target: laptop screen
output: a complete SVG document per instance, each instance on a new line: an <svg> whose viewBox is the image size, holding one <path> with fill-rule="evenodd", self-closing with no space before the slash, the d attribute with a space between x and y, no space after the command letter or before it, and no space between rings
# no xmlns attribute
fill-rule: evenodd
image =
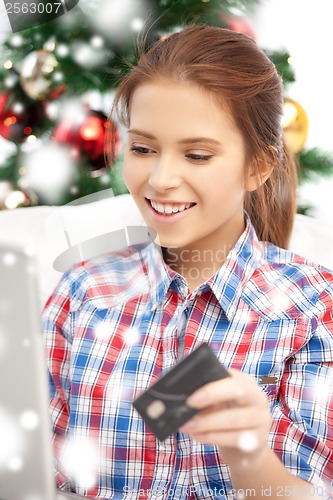
<svg viewBox="0 0 333 500"><path fill-rule="evenodd" d="M49 417L48 412L48 380L40 324L40 306L38 301L35 257L31 247L9 245L0 242L0 444L0 500L53 500L55 496L55 488Z"/></svg>

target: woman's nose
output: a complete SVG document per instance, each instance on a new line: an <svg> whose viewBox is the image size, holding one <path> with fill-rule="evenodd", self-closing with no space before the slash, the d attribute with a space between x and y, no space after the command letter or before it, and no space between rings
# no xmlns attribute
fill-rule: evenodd
<svg viewBox="0 0 333 500"><path fill-rule="evenodd" d="M177 187L181 182L181 176L180 167L178 163L173 159L169 156L162 156L157 158L152 167L148 181L150 186L157 191L164 191L173 188Z"/></svg>

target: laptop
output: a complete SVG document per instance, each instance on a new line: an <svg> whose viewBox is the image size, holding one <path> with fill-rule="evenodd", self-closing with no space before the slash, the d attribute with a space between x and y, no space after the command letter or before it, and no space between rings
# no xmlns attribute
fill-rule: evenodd
<svg viewBox="0 0 333 500"><path fill-rule="evenodd" d="M71 493L63 493L56 489L54 475L50 423L48 411L48 403L49 397L48 380L40 322L40 305L38 300L37 267L33 247L4 243L0 243L0 455L0 500L59 500L84 498Z"/></svg>

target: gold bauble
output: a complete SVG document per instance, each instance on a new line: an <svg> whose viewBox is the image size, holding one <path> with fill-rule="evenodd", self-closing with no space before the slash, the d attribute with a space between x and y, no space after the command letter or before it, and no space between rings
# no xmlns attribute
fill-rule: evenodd
<svg viewBox="0 0 333 500"><path fill-rule="evenodd" d="M13 190L13 191L9 193L5 200L4 204L6 209L13 209L17 208L30 207L36 205L32 196L31 196L26 192L19 190Z"/></svg>
<svg viewBox="0 0 333 500"><path fill-rule="evenodd" d="M14 188L12 183L10 181L4 180L5 181L0 181L0 210L2 210L6 208L5 203L5 201L8 195L12 192Z"/></svg>
<svg viewBox="0 0 333 500"><path fill-rule="evenodd" d="M0 210L14 209L17 208L30 207L36 205L38 200L34 193L17 189L14 186L10 181L0 181Z"/></svg>
<svg viewBox="0 0 333 500"><path fill-rule="evenodd" d="M309 124L308 117L303 107L296 101L290 98L284 98L284 112L282 120L282 125L287 144L293 153L297 154L302 150L306 142L308 135Z"/></svg>
<svg viewBox="0 0 333 500"><path fill-rule="evenodd" d="M37 100L42 100L46 99L56 84L54 81L54 74L58 64L57 60L53 54L45 50L40 50L29 53L23 61L20 71L20 83L25 93L31 98Z"/></svg>

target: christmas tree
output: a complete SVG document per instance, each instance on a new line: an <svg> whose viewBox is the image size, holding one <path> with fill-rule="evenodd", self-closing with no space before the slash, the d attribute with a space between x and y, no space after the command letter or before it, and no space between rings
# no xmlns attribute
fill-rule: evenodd
<svg viewBox="0 0 333 500"><path fill-rule="evenodd" d="M137 57L136 46L139 37L148 46L160 38L180 29L182 25L194 22L227 27L256 38L246 18L256 6L258 0L81 0L75 7L60 17L47 16L47 7L52 3L42 2L44 18L31 23L31 1L21 5L21 30L7 36L2 40L0 78L0 139L10 153L0 156L0 209L46 204L61 205L111 187L115 195L126 193L121 177L122 153L122 131L115 129L115 154L117 159L113 165L106 165L104 141L109 124L107 114L111 107L113 93L120 79L128 69L128 62L134 63ZM281 75L286 88L284 128L291 147L298 158L300 166L300 183L313 173L327 175L333 173L333 159L317 149L304 150L308 126L306 114L301 105L287 97L288 84L295 79L288 52L268 53ZM299 207L304 213L307 207Z"/></svg>

